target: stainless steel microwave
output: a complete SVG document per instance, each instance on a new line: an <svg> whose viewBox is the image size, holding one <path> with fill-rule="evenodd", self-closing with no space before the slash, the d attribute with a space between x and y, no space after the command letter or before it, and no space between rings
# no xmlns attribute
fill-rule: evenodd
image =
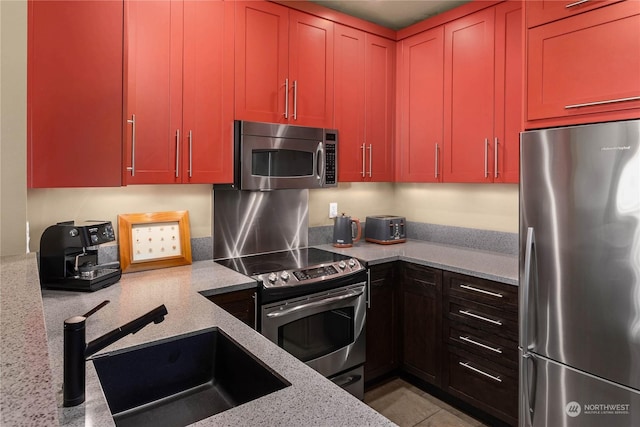
<svg viewBox="0 0 640 427"><path fill-rule="evenodd" d="M308 189L337 186L337 149L338 137L337 130L289 125L243 121L234 121L234 188L243 190Z"/></svg>

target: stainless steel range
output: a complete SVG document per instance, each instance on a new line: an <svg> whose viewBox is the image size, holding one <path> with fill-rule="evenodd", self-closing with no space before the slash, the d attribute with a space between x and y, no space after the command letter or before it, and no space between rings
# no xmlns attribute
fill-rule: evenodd
<svg viewBox="0 0 640 427"><path fill-rule="evenodd" d="M314 248L296 249L218 260L220 264L252 277L260 282L258 297L259 322L258 329L263 335L314 369L359 398L363 399L363 367L365 360L365 329L367 294L367 272L358 259Z"/></svg>

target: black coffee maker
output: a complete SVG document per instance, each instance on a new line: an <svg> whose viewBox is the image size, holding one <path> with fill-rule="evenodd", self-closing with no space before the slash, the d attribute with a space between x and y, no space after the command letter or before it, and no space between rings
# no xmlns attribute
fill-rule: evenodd
<svg viewBox="0 0 640 427"><path fill-rule="evenodd" d="M120 278L122 273L118 261L99 265L98 258L98 251L95 247L104 243L115 241L115 233L110 221L89 221L77 224L72 221L58 223L47 228L40 238L39 267L40 284L42 288L60 289L84 291L94 291L105 287L117 282Z"/></svg>

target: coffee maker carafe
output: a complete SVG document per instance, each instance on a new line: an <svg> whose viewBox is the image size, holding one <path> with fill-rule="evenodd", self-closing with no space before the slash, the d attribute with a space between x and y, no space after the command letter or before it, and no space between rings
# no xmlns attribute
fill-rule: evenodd
<svg viewBox="0 0 640 427"><path fill-rule="evenodd" d="M106 221L89 221L77 224L72 221L66 221L50 226L45 230L40 239L39 266L40 283L42 288L93 291L103 288L117 282L120 278L122 273L118 261L102 264L98 263L98 251L95 247L104 243L115 241L115 234L111 222Z"/></svg>
<svg viewBox="0 0 640 427"><path fill-rule="evenodd" d="M335 218L334 221L333 247L344 248L352 247L354 242L359 241L361 236L361 225L358 219L347 216L343 213L342 215ZM354 238L353 225L356 225L356 232Z"/></svg>

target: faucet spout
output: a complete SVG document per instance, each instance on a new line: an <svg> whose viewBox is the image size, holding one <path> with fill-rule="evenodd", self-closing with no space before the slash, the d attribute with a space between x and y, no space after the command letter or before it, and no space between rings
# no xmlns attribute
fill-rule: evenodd
<svg viewBox="0 0 640 427"><path fill-rule="evenodd" d="M120 327L115 329L92 341L87 344L84 355L87 358L124 337L130 334L135 334L147 325L153 322L155 324L161 323L164 319L164 316L168 314L165 305L161 305L147 313L135 319Z"/></svg>
<svg viewBox="0 0 640 427"><path fill-rule="evenodd" d="M165 305L159 306L147 313L125 324L86 344L86 318L109 302L106 301L83 316L74 316L64 321L63 402L64 407L75 406L85 401L85 360L90 356L130 334L134 334L152 322L156 324L162 322L168 313Z"/></svg>

